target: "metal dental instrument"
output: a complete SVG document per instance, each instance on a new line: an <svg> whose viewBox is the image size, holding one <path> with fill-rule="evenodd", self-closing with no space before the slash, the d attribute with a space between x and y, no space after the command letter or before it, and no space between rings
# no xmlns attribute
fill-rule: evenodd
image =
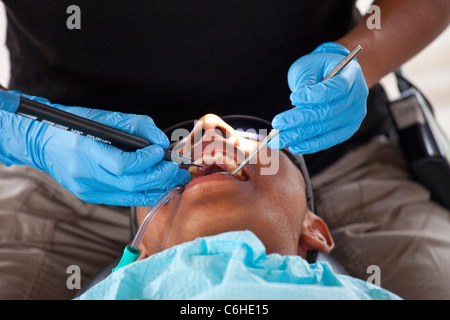
<svg viewBox="0 0 450 320"><path fill-rule="evenodd" d="M266 146L269 141L277 135L279 134L280 130L272 129L265 139L261 141L256 149L230 174L233 176L238 172L265 146ZM362 51L362 46L358 45L329 73L321 82L325 81L339 73L346 65Z"/></svg>
<svg viewBox="0 0 450 320"><path fill-rule="evenodd" d="M103 143L112 145L124 151L130 152L152 145L147 140L122 131L85 118L81 117L24 97L19 98L12 93L5 91L1 93L13 102L9 105L0 105L0 110L16 114L57 127L57 128L79 134ZM164 148L164 155L163 160L170 161L180 164L202 166L194 163L191 158L185 156Z"/></svg>
<svg viewBox="0 0 450 320"><path fill-rule="evenodd" d="M167 190L155 203L149 211L145 217L138 230L133 240L130 244L125 247L122 257L118 265L112 270L113 272L131 263L136 261L139 257L141 253L139 247L141 243L149 225L155 216L162 207L175 195L184 192L184 186L176 186L172 188Z"/></svg>

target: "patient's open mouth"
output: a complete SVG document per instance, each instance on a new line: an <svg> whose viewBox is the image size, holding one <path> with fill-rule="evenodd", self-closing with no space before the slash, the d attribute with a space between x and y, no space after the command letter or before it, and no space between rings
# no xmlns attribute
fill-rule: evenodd
<svg viewBox="0 0 450 320"><path fill-rule="evenodd" d="M238 167L236 160L227 156L220 152L216 152L213 156L207 155L203 155L202 158L195 160L194 163L199 164L203 164L204 166L200 168L196 166L191 166L187 169L191 175L191 180L201 176L204 176L220 172L226 172L231 173ZM242 181L247 181L248 177L244 170L240 170L234 177L235 178Z"/></svg>

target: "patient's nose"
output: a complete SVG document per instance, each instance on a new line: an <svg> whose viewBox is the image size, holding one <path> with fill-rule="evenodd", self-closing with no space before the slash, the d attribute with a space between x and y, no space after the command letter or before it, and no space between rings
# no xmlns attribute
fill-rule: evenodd
<svg viewBox="0 0 450 320"><path fill-rule="evenodd" d="M215 115L211 114L207 114L199 119L191 133L190 132L191 138L190 136L191 145L195 145L197 143L201 141L222 141L226 143L237 147L239 144L239 140L235 130L231 127L219 117Z"/></svg>

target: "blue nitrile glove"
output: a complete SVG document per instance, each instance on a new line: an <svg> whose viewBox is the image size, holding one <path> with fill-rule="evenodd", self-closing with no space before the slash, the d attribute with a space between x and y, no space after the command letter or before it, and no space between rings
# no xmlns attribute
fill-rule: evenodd
<svg viewBox="0 0 450 320"><path fill-rule="evenodd" d="M147 116L76 107L68 107L51 103L46 99L25 95L15 91L8 91L13 93L118 129L146 139L155 144L133 152L124 152L112 146L101 143L87 137L76 134L12 113L0 110L0 161L7 165L27 165L47 172L58 182L82 200L91 203L125 206L151 206L165 190L175 185L188 183L190 176L186 170L179 169L177 164L163 160L163 147L169 146L169 141L165 134L156 127L152 119Z"/></svg>
<svg viewBox="0 0 450 320"><path fill-rule="evenodd" d="M359 128L366 114L366 101L368 94L368 89L360 66L354 59L342 70L338 74L322 83L321 81L330 73L349 52L346 48L338 44L330 42L321 45L309 54L302 57L293 63L288 72L288 83L292 92L290 98L294 108L281 113L274 117L272 124L273 128L281 130L278 139L274 139L269 142L270 148L282 148L289 146L290 151L297 154L305 154L317 152L338 144L350 138Z"/></svg>

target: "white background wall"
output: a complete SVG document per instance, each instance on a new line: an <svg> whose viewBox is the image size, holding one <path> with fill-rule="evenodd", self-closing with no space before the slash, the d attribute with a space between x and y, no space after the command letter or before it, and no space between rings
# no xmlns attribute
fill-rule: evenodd
<svg viewBox="0 0 450 320"><path fill-rule="evenodd" d="M405 72L409 79L419 87L429 99L434 106L437 118L441 125L450 137L450 26L446 31L429 46L418 55L408 62L404 67ZM4 44L5 40L6 23L4 7L0 2L0 84L7 87L9 76L8 52ZM364 12L369 6L372 0L358 0L358 7ZM388 77L383 81L388 87L388 93L393 84L392 80ZM381 27L383 17L381 12Z"/></svg>
<svg viewBox="0 0 450 320"><path fill-rule="evenodd" d="M8 52L5 46L6 19L5 14L4 5L0 1L0 84L6 87L9 77L9 69L8 56L9 58Z"/></svg>

